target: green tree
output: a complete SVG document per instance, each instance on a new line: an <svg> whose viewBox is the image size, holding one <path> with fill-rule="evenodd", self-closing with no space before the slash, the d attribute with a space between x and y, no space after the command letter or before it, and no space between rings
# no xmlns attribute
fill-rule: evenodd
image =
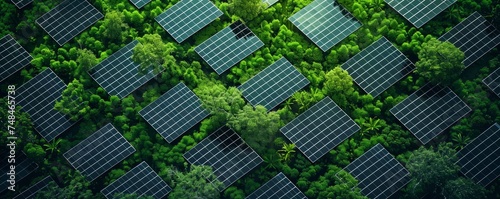
<svg viewBox="0 0 500 199"><path fill-rule="evenodd" d="M220 198L220 193L219 189L222 189L224 186L222 182L218 181L216 176L214 175L211 166L203 166L191 165L189 171L183 172L178 171L174 169L170 169L167 176L169 183L167 183L173 187L173 191L169 193L168 197L174 199L180 198L199 199L216 199Z"/></svg>
<svg viewBox="0 0 500 199"><path fill-rule="evenodd" d="M154 197L152 196L143 196L145 195L138 197L136 193L128 194L122 193L118 193L113 196L113 199L154 199Z"/></svg>
<svg viewBox="0 0 500 199"><path fill-rule="evenodd" d="M35 198L40 199L44 199L48 198L55 199L66 199L70 198L77 199L94 199L97 197L93 193L90 188L89 190L90 182L86 180L84 176L81 175L77 172L74 173L70 172L65 176L67 181L67 185L61 188L55 183L51 182L47 188L42 190L38 192Z"/></svg>
<svg viewBox="0 0 500 199"><path fill-rule="evenodd" d="M79 65L78 70L80 71L76 74L81 74L81 72L85 72L89 70L93 67L98 64L98 60L92 51L91 51L87 49L78 49L77 53L78 55L77 60L76 60Z"/></svg>
<svg viewBox="0 0 500 199"><path fill-rule="evenodd" d="M48 151L52 154L54 154L54 150L57 154L58 153L60 152L59 145L62 140L60 139L56 139L52 140L52 142L45 143L44 146L46 151Z"/></svg>
<svg viewBox="0 0 500 199"><path fill-rule="evenodd" d="M470 139L469 137L465 136L464 136L460 133L453 133L452 136L452 140L457 143L458 147L457 145L456 149L462 149L464 147L469 143Z"/></svg>
<svg viewBox="0 0 500 199"><path fill-rule="evenodd" d="M56 101L55 106L55 110L67 115L74 121L78 120L81 116L85 116L90 109L89 105L89 98L88 100L89 94L85 90L82 85L78 80L74 79L71 83L69 83L66 89L62 92L62 96L60 100Z"/></svg>
<svg viewBox="0 0 500 199"><path fill-rule="evenodd" d="M447 182L443 189L443 196L447 199L469 199L473 198L477 199L486 198L486 192L485 188L475 183L468 179L461 177L458 178Z"/></svg>
<svg viewBox="0 0 500 199"><path fill-rule="evenodd" d="M122 39L123 29L125 29L129 26L124 22L124 14L121 12L116 11L112 10L112 11L106 13L105 17L103 21L103 29L104 29L103 33L106 38L114 40L120 40Z"/></svg>
<svg viewBox="0 0 500 199"><path fill-rule="evenodd" d="M433 38L423 44L422 47L418 54L419 61L416 64L416 68L415 72L421 76L426 80L434 84L438 84L449 85L458 79L465 67L463 63L465 57L463 52L448 41L444 42L438 40Z"/></svg>
<svg viewBox="0 0 500 199"><path fill-rule="evenodd" d="M279 157L280 155L281 160L287 162L291 160L291 156L296 152L295 149L295 145L294 143L288 144L284 143L281 150L280 148L278 151Z"/></svg>
<svg viewBox="0 0 500 199"><path fill-rule="evenodd" d="M381 121L382 120L378 119L369 118L367 121L363 119L364 120L362 124L362 131L361 129L362 134L369 133L373 133L380 130L383 126Z"/></svg>
<svg viewBox="0 0 500 199"><path fill-rule="evenodd" d="M342 107L346 107L348 104L348 97L354 93L353 83L353 79L348 73L348 72L339 67L335 67L335 68L327 73L325 77L326 80L324 84L323 91L326 94L332 97L335 102Z"/></svg>
<svg viewBox="0 0 500 199"><path fill-rule="evenodd" d="M145 34L142 38L138 38L139 44L136 45L134 49L132 58L134 62L140 64L139 69L139 74L147 74L151 69L156 74L160 73L164 69L171 66L175 65L176 61L175 57L172 54L176 49L173 43L164 43L160 35L156 34Z"/></svg>
<svg viewBox="0 0 500 199"><path fill-rule="evenodd" d="M204 108L210 112L210 113L215 119L214 121L219 124L224 124L231 118L238 113L245 104L245 101L242 96L241 92L235 87L231 87L227 88L221 84L216 84L211 82L207 82L202 84L197 88L193 90L200 98L202 102Z"/></svg>
<svg viewBox="0 0 500 199"><path fill-rule="evenodd" d="M243 20L248 21L254 18L260 14L267 6L262 0L230 0L229 3L229 9L231 13L243 19Z"/></svg>

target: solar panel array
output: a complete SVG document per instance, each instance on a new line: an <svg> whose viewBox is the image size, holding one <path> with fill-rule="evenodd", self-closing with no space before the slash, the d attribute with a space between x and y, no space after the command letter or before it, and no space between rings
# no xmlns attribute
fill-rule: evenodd
<svg viewBox="0 0 500 199"><path fill-rule="evenodd" d="M185 158L190 164L211 166L217 179L224 184L224 189L228 187L260 164L264 161L259 155L242 140L240 136L231 129L224 126L214 132L191 149L184 154Z"/></svg>
<svg viewBox="0 0 500 199"><path fill-rule="evenodd" d="M475 182L481 185L486 186L500 176L500 125L496 123L486 130L457 153L458 164L461 168L461 172L466 176Z"/></svg>
<svg viewBox="0 0 500 199"><path fill-rule="evenodd" d="M353 78L356 83L366 92L375 97L376 97L410 73L415 69L413 63L388 40L384 36L362 51L354 56L342 65L342 68L346 70Z"/></svg>
<svg viewBox="0 0 500 199"><path fill-rule="evenodd" d="M89 72L90 76L111 95L116 95L122 99L156 76L151 69L147 74L141 75L139 73L139 65L132 60L133 50L134 48L139 42L135 40L113 54L93 68Z"/></svg>
<svg viewBox="0 0 500 199"><path fill-rule="evenodd" d="M500 68L497 69L484 79L483 78L483 83L487 85L496 95L500 97Z"/></svg>
<svg viewBox="0 0 500 199"><path fill-rule="evenodd" d="M15 4L18 9L21 9L34 1L35 0L11 0L11 2Z"/></svg>
<svg viewBox="0 0 500 199"><path fill-rule="evenodd" d="M306 199L308 198L281 172L278 174L259 188L251 194L246 197L246 199Z"/></svg>
<svg viewBox="0 0 500 199"><path fill-rule="evenodd" d="M420 89L409 96L390 110L390 112L414 134L424 145L470 112L471 110L450 88L441 86L434 86L427 84Z"/></svg>
<svg viewBox="0 0 500 199"><path fill-rule="evenodd" d="M218 9L210 0L200 0L196 1L188 0L181 0L162 14L158 15L155 19L176 41L180 43L184 41L188 38L219 17L223 15L223 12Z"/></svg>
<svg viewBox="0 0 500 199"><path fill-rule="evenodd" d="M246 99L254 106L261 105L267 108L268 111L272 109L290 97L296 92L309 84L309 80L304 76L285 58L282 58L277 61L238 87L238 88Z"/></svg>
<svg viewBox="0 0 500 199"><path fill-rule="evenodd" d="M247 26L240 21L237 21L219 32L208 39L195 48L195 50L219 75L221 74L263 46L264 44Z"/></svg>
<svg viewBox="0 0 500 199"><path fill-rule="evenodd" d="M62 97L62 93L67 87L65 83L49 68L48 68L21 86L16 89L16 103L21 106L23 111L29 114L34 127L37 131L45 140L50 141L54 139L74 124L67 116L60 112L55 110L54 108L56 101Z"/></svg>
<svg viewBox="0 0 500 199"><path fill-rule="evenodd" d="M15 167L15 181L18 183L24 178L34 171L38 168L38 165L35 163L30 159L21 151L17 151L15 159L16 160ZM8 168L12 165L8 163L9 156L9 152L8 150L4 150L0 155L1 161L2 163L0 167L1 176L0 177L0 192L7 190L8 186L10 186L10 184L7 180L11 177L6 173L10 172L10 168Z"/></svg>
<svg viewBox="0 0 500 199"><path fill-rule="evenodd" d="M347 166L344 170L345 170L358 180L358 186L361 190L361 193L371 199L377 199L379 198L384 199L388 198L407 184L410 180L409 173L404 166L399 163L381 144L377 144Z"/></svg>
<svg viewBox="0 0 500 199"><path fill-rule="evenodd" d="M209 112L202 108L202 104L199 98L183 83L179 83L152 103L142 109L139 113L152 127L156 129L169 144L179 137L185 132L201 121L210 114Z"/></svg>
<svg viewBox="0 0 500 199"><path fill-rule="evenodd" d="M13 198L14 199L34 199L37 193L42 190L46 188L51 182L55 183L51 176L48 176L46 177L30 187L18 195Z"/></svg>
<svg viewBox="0 0 500 199"><path fill-rule="evenodd" d="M457 1L455 0L385 0L385 2L405 18L416 27L419 28L428 22L440 13Z"/></svg>
<svg viewBox="0 0 500 199"><path fill-rule="evenodd" d="M361 129L331 98L326 97L280 129L280 130L290 141L294 143L297 147L311 162L315 162L335 147Z"/></svg>
<svg viewBox="0 0 500 199"><path fill-rule="evenodd" d="M135 6L139 9L143 7L151 1L152 0L130 0L134 5Z"/></svg>
<svg viewBox="0 0 500 199"><path fill-rule="evenodd" d="M77 170L90 181L94 180L130 155L134 153L135 149L120 133L113 125L109 123L69 150L65 153L63 155L73 167Z"/></svg>
<svg viewBox="0 0 500 199"><path fill-rule="evenodd" d="M104 17L102 13L94 7L86 0L65 0L57 6L36 20L37 25L38 24L61 46Z"/></svg>
<svg viewBox="0 0 500 199"><path fill-rule="evenodd" d="M447 41L452 43L462 51L463 51L465 55L465 59L463 62L466 67L470 66L472 64L499 44L500 44L500 32L482 16L477 12L475 12L468 17L449 31L441 36L438 40Z"/></svg>
<svg viewBox="0 0 500 199"><path fill-rule="evenodd" d="M268 7L269 7L273 5L279 1L280 0L264 0L262 1L268 5Z"/></svg>
<svg viewBox="0 0 500 199"><path fill-rule="evenodd" d="M321 49L325 52L344 39L361 27L363 25L350 13L345 9L335 0L315 0L298 12L289 18L290 21Z"/></svg>
<svg viewBox="0 0 500 199"><path fill-rule="evenodd" d="M4 80L30 63L33 58L31 56L11 35L6 35L0 39L0 81Z"/></svg>
<svg viewBox="0 0 500 199"><path fill-rule="evenodd" d="M136 194L137 198L145 196L149 196L158 199L165 197L168 193L172 190L162 178L144 161L132 169L112 183L110 184L101 191L105 197L109 199L113 199L115 195L120 193L129 194Z"/></svg>

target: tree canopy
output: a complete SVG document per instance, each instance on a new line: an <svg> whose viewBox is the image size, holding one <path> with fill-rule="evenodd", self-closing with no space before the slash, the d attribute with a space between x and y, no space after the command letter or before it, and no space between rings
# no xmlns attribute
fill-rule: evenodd
<svg viewBox="0 0 500 199"><path fill-rule="evenodd" d="M160 35L158 34L147 34L142 37L137 39L139 42L134 49L132 57L133 61L140 64L139 70L141 74L145 74L151 70L156 74L160 72L164 69L171 66L176 64L176 59L172 54L176 49L174 45L170 42L164 43Z"/></svg>

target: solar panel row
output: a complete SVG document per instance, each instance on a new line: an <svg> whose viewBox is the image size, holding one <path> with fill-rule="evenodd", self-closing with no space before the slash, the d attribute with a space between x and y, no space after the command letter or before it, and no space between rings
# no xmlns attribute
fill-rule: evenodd
<svg viewBox="0 0 500 199"><path fill-rule="evenodd" d="M152 1L150 0L130 0L134 5L135 6L139 9L143 7L150 2Z"/></svg>
<svg viewBox="0 0 500 199"><path fill-rule="evenodd" d="M497 69L484 79L483 78L483 83L487 85L496 95L500 97L500 68L498 69Z"/></svg>
<svg viewBox="0 0 500 199"><path fill-rule="evenodd" d="M21 193L13 198L14 199L35 199L38 192L45 189L51 182L55 183L51 176L48 176L46 177L25 190Z"/></svg>
<svg viewBox="0 0 500 199"><path fill-rule="evenodd" d="M4 80L30 63L33 58L31 56L11 35L6 35L0 39L0 81Z"/></svg>
<svg viewBox="0 0 500 199"><path fill-rule="evenodd" d="M27 176L38 168L38 165L35 163L25 155L23 151L19 151L14 155L16 155L15 160L16 160L15 167L15 181L18 183ZM10 168L11 164L7 164L8 162L9 156L9 152L8 150L4 150L0 155L1 160L2 163L0 167L1 176L0 177L0 192L7 190L8 186L10 185L8 179L11 179L7 172L10 172Z"/></svg>
<svg viewBox="0 0 500 199"><path fill-rule="evenodd" d="M418 28L422 27L425 24L454 3L457 1L455 0L385 0L386 3L399 13L411 23Z"/></svg>
<svg viewBox="0 0 500 199"><path fill-rule="evenodd" d="M281 172L267 182L251 194L246 197L246 199L304 199L308 198Z"/></svg>
<svg viewBox="0 0 500 199"><path fill-rule="evenodd" d="M11 0L11 2L15 4L18 9L22 9L23 8L34 1L35 0Z"/></svg>

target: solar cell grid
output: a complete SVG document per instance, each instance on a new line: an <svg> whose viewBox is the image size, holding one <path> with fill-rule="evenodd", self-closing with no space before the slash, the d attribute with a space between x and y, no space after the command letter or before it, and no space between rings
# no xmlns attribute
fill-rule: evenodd
<svg viewBox="0 0 500 199"><path fill-rule="evenodd" d="M339 144L361 129L331 98L327 97L322 100L307 110L282 128L280 130L290 141L294 143L297 147L311 162L315 162Z"/></svg>
<svg viewBox="0 0 500 199"><path fill-rule="evenodd" d="M290 21L321 49L325 52L344 39L361 27L362 25L353 15L346 10L335 0L315 0L298 12L289 18Z"/></svg>
<svg viewBox="0 0 500 199"><path fill-rule="evenodd" d="M212 167L214 173L218 180L224 184L224 188L220 191L228 187L240 178L263 162L263 159L251 148L242 140L240 136L231 129L227 127L221 127L184 154L184 157L189 163L197 165L207 165Z"/></svg>
<svg viewBox="0 0 500 199"><path fill-rule="evenodd" d="M427 84L420 89L409 96L400 103L393 107L390 111L393 115L415 135L424 145L470 112L471 110L450 88L438 85L434 86Z"/></svg>
<svg viewBox="0 0 500 199"><path fill-rule="evenodd" d="M346 70L353 78L356 83L366 92L370 94L374 97L376 97L400 80L413 71L415 67L412 62L389 41L384 36L362 51L354 56L342 65L342 68Z"/></svg>
<svg viewBox="0 0 500 199"><path fill-rule="evenodd" d="M105 16L102 13L94 7L86 0L65 0L57 6L36 20L37 25L38 24L61 46L79 34Z"/></svg>
<svg viewBox="0 0 500 199"><path fill-rule="evenodd" d="M0 39L0 81L4 80L30 63L33 58L31 56L11 35L6 35Z"/></svg>
<svg viewBox="0 0 500 199"><path fill-rule="evenodd" d="M50 182L54 182L55 183L53 179L49 176L46 177L30 187L18 195L13 198L14 199L34 199L37 193L42 190L46 188L49 184Z"/></svg>
<svg viewBox="0 0 500 199"><path fill-rule="evenodd" d="M457 163L461 168L461 172L466 176L481 185L486 186L495 180L500 174L500 125L497 122L486 130L457 153L458 162Z"/></svg>
<svg viewBox="0 0 500 199"><path fill-rule="evenodd" d="M191 0L181 0L176 4L163 13L157 16L155 19L179 44L184 41L188 38L219 17L223 15L223 12L218 9L210 0L199 0L195 1Z"/></svg>
<svg viewBox="0 0 500 199"><path fill-rule="evenodd" d="M250 195L245 198L247 199L306 199L308 198L281 172L264 184Z"/></svg>
<svg viewBox="0 0 500 199"><path fill-rule="evenodd" d="M110 184L101 191L106 198L111 199L118 193L124 193L128 194L135 193L138 198L145 196L150 196L159 199L164 197L172 190L167 184L147 163L143 161L143 162L138 165L112 183Z"/></svg>
<svg viewBox="0 0 500 199"><path fill-rule="evenodd" d="M18 9L22 9L23 8L29 4L33 2L33 0L11 0L11 2L15 4Z"/></svg>
<svg viewBox="0 0 500 199"><path fill-rule="evenodd" d="M129 0L139 9L143 7L151 1L152 0Z"/></svg>
<svg viewBox="0 0 500 199"><path fill-rule="evenodd" d="M174 87L152 103L144 108L138 113L158 132L159 132L166 141L170 143L180 136L210 114L210 113L202 108L202 104L198 97L183 83L180 83Z"/></svg>
<svg viewBox="0 0 500 199"><path fill-rule="evenodd" d="M38 165L35 163L30 159L21 151L16 153L16 162L15 166L16 168L15 173L16 171L15 178L16 182L19 182L38 168ZM0 192L7 190L8 186L10 185L8 181L9 177L11 177L6 174L10 171L10 168L9 168L11 164L7 164L8 162L9 155L9 151L5 150L0 155L1 160L2 163L0 167L1 176L0 177Z"/></svg>
<svg viewBox="0 0 500 199"><path fill-rule="evenodd" d="M130 155L135 152L135 148L115 129L113 125L107 124L90 136L63 154L70 164L90 181L94 180Z"/></svg>
<svg viewBox="0 0 500 199"><path fill-rule="evenodd" d="M273 5L279 1L280 0L264 0L262 1L268 5L268 7L269 7Z"/></svg>
<svg viewBox="0 0 500 199"><path fill-rule="evenodd" d="M497 69L484 79L483 78L483 83L487 85L496 95L500 97L500 68L498 69Z"/></svg>
<svg viewBox="0 0 500 199"><path fill-rule="evenodd" d="M249 28L240 21L237 21L219 32L195 48L195 50L219 75L221 74L263 46L264 44Z"/></svg>
<svg viewBox="0 0 500 199"><path fill-rule="evenodd" d="M482 16L477 12L475 12L468 17L449 31L441 36L438 40L448 41L452 43L462 51L463 51L465 55L465 59L463 62L466 67L470 66L472 64L491 50L497 46L500 42L500 32Z"/></svg>
<svg viewBox="0 0 500 199"><path fill-rule="evenodd" d="M309 84L309 80L304 76L285 58L282 58L277 61L238 87L244 96L253 106L260 105L264 106L267 110L271 110L290 97L296 92Z"/></svg>
<svg viewBox="0 0 500 199"><path fill-rule="evenodd" d="M457 1L455 0L386 0L384 1L405 18L416 27L419 28L428 22L440 13Z"/></svg>

